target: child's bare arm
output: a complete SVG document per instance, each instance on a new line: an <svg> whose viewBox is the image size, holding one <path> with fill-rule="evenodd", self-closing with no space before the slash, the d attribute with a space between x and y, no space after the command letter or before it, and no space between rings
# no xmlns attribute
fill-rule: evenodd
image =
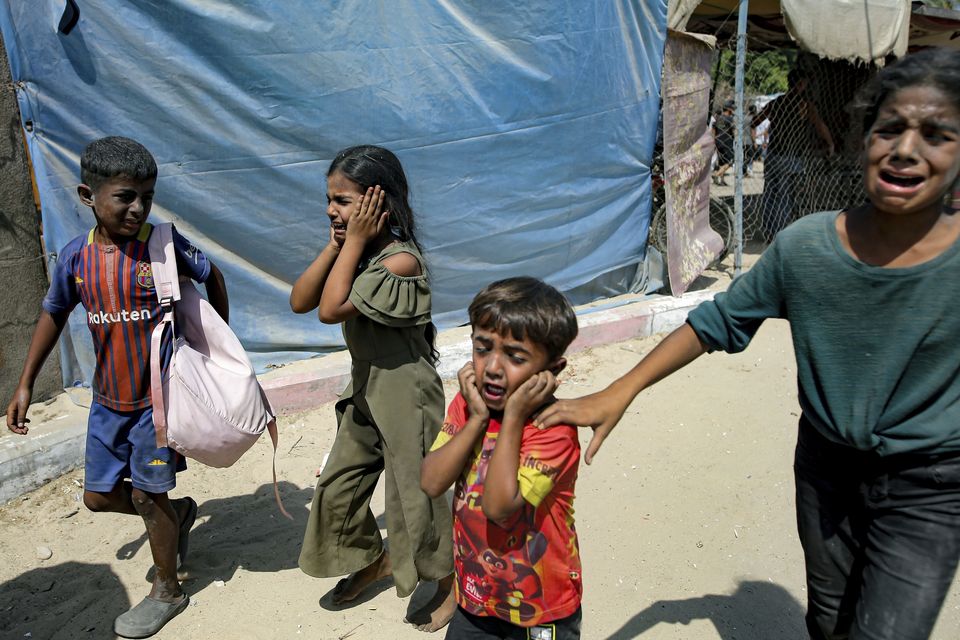
<svg viewBox="0 0 960 640"><path fill-rule="evenodd" d="M331 226L329 242L309 266L298 278L294 284L291 292L289 301L292 311L299 314L306 313L317 308L328 276L340 252L340 246L334 241L333 228Z"/></svg>
<svg viewBox="0 0 960 640"><path fill-rule="evenodd" d="M617 424L628 406L642 390L681 368L706 352L707 348L689 325L685 323L666 337L630 371L601 391L584 397L559 401L548 407L535 418L535 424L540 427L548 427L559 424L565 424L591 427L594 432L583 460L589 465L605 439Z"/></svg>
<svg viewBox="0 0 960 640"><path fill-rule="evenodd" d="M225 281L221 272L216 265L211 262L209 276L205 283L205 287L209 303L225 322L229 323L229 301Z"/></svg>
<svg viewBox="0 0 960 640"><path fill-rule="evenodd" d="M368 189L347 222L346 238L338 256L324 285L319 304L319 317L322 322L329 324L339 323L360 313L349 299L357 269L367 244L380 235L387 218L387 213L383 212L384 194L378 185L377 187Z"/></svg>
<svg viewBox="0 0 960 640"><path fill-rule="evenodd" d="M461 393L466 401L470 413L466 425L449 441L441 447L427 454L421 465L421 489L431 497L438 497L453 485L462 472L473 452L476 442L485 434L489 421L489 411L483 402L476 384L476 378L472 363L468 362L458 372Z"/></svg>
<svg viewBox="0 0 960 640"><path fill-rule="evenodd" d="M69 312L54 314L42 310L33 334L19 383L7 408L7 426L12 432L23 435L28 432L26 415L32 396L33 386L37 376L43 364L56 343L67 321Z"/></svg>
<svg viewBox="0 0 960 640"><path fill-rule="evenodd" d="M488 421L475 416L471 416L464 427L445 444L441 447L428 453L421 464L421 489L429 496L433 498L443 495L456 481L461 474L473 452L477 440L481 438L486 431Z"/></svg>
<svg viewBox="0 0 960 640"><path fill-rule="evenodd" d="M489 465L485 480L482 507L487 518L495 522L503 522L523 506L524 500L519 488L518 476L522 436L525 423L530 415L550 398L557 387L556 377L549 371L543 371L533 376L523 383L509 398L505 407L503 421Z"/></svg>

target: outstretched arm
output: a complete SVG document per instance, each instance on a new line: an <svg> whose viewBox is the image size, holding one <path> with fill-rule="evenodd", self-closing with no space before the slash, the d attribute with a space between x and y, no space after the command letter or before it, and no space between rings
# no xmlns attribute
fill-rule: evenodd
<svg viewBox="0 0 960 640"><path fill-rule="evenodd" d="M65 312L54 315L43 309L40 315L32 337L24 367L17 387L7 409L7 426L12 432L23 435L28 431L26 414L31 400L34 383L44 362L53 348L67 321L69 313Z"/></svg>
<svg viewBox="0 0 960 640"><path fill-rule="evenodd" d="M467 402L470 413L466 425L445 444L427 454L421 465L421 489L432 498L438 497L451 487L463 471L469 458L473 453L476 442L485 434L489 421L489 411L483 402L476 385L474 369L472 363L468 363L457 372L462 394Z"/></svg>
<svg viewBox="0 0 960 640"><path fill-rule="evenodd" d="M216 265L210 262L210 272L205 284L208 301L221 318L227 323L229 322L229 303L225 281L222 273Z"/></svg>
<svg viewBox="0 0 960 640"><path fill-rule="evenodd" d="M599 392L576 399L560 400L544 409L533 422L540 428L561 424L579 425L592 428L594 432L584 456L584 461L589 465L603 442L616 425L631 402L644 389L688 364L707 351L707 347L700 340L689 324L685 323L666 337L629 372Z"/></svg>

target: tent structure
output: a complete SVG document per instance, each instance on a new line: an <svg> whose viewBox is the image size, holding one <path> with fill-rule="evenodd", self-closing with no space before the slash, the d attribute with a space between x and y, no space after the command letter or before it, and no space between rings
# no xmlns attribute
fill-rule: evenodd
<svg viewBox="0 0 960 640"><path fill-rule="evenodd" d="M435 319L442 327L463 323L469 300L486 282L521 273L546 279L579 303L632 290L643 262L650 211L649 171L657 127L660 74L666 29L667 0L549 0L519 3L456 3L446 2L342 3L323 0L204 2L189 0L104 1L66 4L79 10L77 16L63 16L64 2L2 3L0 21L42 206L43 230L52 265L56 249L94 224L92 214L76 200L80 151L89 140L106 135L126 135L142 141L155 155L161 168L152 218L172 222L223 269L230 292L232 325L260 367L341 347L340 328L321 325L314 316L294 316L287 305L290 285L329 238L325 207L325 171L337 150L358 143L383 144L397 153L406 168L433 285ZM94 363L83 315L77 312L61 344L65 383L88 382Z"/></svg>
<svg viewBox="0 0 960 640"><path fill-rule="evenodd" d="M909 49L924 46L944 46L960 48L960 11L929 6L919 1L885 0L749 0L748 31L751 50L758 51L772 49L799 48L829 59L845 59L863 62L880 61L887 55L901 56ZM673 29L713 35L722 41L736 36L739 0L676 0L671 2L668 26ZM844 50L834 49L841 44Z"/></svg>
<svg viewBox="0 0 960 640"><path fill-rule="evenodd" d="M720 58L709 49L716 41L730 47L742 32L744 45L753 53L782 49L801 50L807 61L817 60L822 82L818 90L831 116L827 122L838 142L850 130L845 105L873 69L911 49L926 46L960 46L960 12L928 7L922 3L897 0L684 0L671 0L668 11L668 38L663 77L664 121L664 158L666 191L667 265L672 292L680 293L697 277L716 254L716 236L707 225L710 157L715 148L707 126L711 85L710 57L719 65ZM860 182L850 178L856 171L855 153L845 148L831 163L811 162L798 189L806 201L799 207L829 207L856 197ZM739 185L732 204L736 209L737 227L743 229L743 198ZM736 131L747 131L741 119L733 125ZM739 250L735 247L735 268L739 270ZM730 97L731 87L724 87L725 99ZM733 168L742 176L742 162ZM744 109L741 96L740 119Z"/></svg>

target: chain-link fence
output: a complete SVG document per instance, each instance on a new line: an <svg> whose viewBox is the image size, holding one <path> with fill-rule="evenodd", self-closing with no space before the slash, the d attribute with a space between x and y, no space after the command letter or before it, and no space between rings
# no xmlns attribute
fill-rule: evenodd
<svg viewBox="0 0 960 640"><path fill-rule="evenodd" d="M744 193L743 220L744 238L768 241L781 229L797 218L812 212L837 209L860 202L864 199L859 163L860 134L857 115L851 111L851 104L858 90L877 71L873 66L821 59L814 55L793 50L752 52L748 50L744 70ZM718 43L713 77L712 118L717 150L710 196L728 200L732 209L734 171L733 156L735 125L734 110L735 40Z"/></svg>
<svg viewBox="0 0 960 640"><path fill-rule="evenodd" d="M744 74L744 99L743 240L769 242L776 233L796 219L813 212L838 209L864 201L859 155L862 135L852 103L858 91L876 72L876 66L828 60L797 50L751 51L748 37ZM710 225L726 242L725 255L733 246L734 182L737 169L734 165L736 38L717 43L712 73L711 122L716 148L711 167ZM650 244L666 253L666 231L662 147L658 139L653 162L653 194Z"/></svg>

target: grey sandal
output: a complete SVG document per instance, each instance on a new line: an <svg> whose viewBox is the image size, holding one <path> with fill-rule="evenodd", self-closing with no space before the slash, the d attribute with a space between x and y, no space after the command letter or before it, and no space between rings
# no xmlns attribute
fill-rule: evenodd
<svg viewBox="0 0 960 640"><path fill-rule="evenodd" d="M146 638L152 636L161 630L165 624L185 609L189 603L189 597L185 592L177 602L165 602L151 598L147 596L137 605L116 618L114 624L114 633L124 638Z"/></svg>

